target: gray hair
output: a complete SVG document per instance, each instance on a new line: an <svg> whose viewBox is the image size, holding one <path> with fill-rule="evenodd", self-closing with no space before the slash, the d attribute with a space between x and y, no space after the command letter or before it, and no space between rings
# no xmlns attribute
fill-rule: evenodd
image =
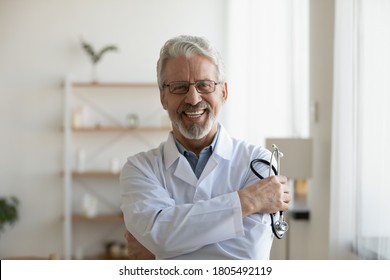
<svg viewBox="0 0 390 280"><path fill-rule="evenodd" d="M171 58L182 57L180 56L190 57L196 55L202 55L210 59L216 65L218 76L218 82L225 82L225 68L224 63L220 54L216 48L206 39L202 37L192 36L186 35L182 35L173 38L167 41L161 49L159 58L157 64L157 81L160 89L162 89L165 78L164 73L167 60Z"/></svg>

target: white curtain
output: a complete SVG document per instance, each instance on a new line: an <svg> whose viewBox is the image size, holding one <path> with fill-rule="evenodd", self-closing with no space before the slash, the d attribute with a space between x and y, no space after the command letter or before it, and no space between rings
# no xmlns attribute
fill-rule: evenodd
<svg viewBox="0 0 390 280"><path fill-rule="evenodd" d="M355 256L366 259L390 259L390 182L386 175L390 170L390 0L336 0L334 79L332 153L331 204L330 245L330 258L343 259Z"/></svg>
<svg viewBox="0 0 390 280"><path fill-rule="evenodd" d="M229 90L229 99L224 110L224 122L231 134L239 138L243 138L255 144L264 144L265 137L309 137L309 130L308 55L308 31L308 0L229 0L229 29L227 46L229 47L227 59Z"/></svg>

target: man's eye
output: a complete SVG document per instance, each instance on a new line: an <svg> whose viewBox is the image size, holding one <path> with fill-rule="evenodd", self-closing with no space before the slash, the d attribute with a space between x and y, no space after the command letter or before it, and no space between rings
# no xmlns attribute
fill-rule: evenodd
<svg viewBox="0 0 390 280"><path fill-rule="evenodd" d="M202 90L206 90L211 88L212 87L210 82L208 81L199 81L197 84L198 89Z"/></svg>
<svg viewBox="0 0 390 280"><path fill-rule="evenodd" d="M188 85L186 84L173 84L172 87L172 91L186 91L188 87Z"/></svg>

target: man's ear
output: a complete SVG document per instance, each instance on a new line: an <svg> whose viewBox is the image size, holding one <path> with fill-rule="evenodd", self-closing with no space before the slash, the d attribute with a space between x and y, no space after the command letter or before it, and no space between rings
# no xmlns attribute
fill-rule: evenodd
<svg viewBox="0 0 390 280"><path fill-rule="evenodd" d="M228 97L228 86L227 82L224 82L222 86L222 102L225 103L227 101Z"/></svg>

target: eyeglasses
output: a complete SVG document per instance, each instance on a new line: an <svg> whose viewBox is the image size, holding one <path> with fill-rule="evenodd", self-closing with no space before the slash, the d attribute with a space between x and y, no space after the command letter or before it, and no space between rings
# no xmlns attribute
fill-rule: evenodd
<svg viewBox="0 0 390 280"><path fill-rule="evenodd" d="M181 94L185 94L188 92L191 85L194 85L198 93L207 94L214 92L216 88L216 85L221 84L221 82L217 82L210 80L200 80L193 83L191 83L187 81L178 81L172 82L168 84L163 84L163 88L168 87L170 93L179 95Z"/></svg>

